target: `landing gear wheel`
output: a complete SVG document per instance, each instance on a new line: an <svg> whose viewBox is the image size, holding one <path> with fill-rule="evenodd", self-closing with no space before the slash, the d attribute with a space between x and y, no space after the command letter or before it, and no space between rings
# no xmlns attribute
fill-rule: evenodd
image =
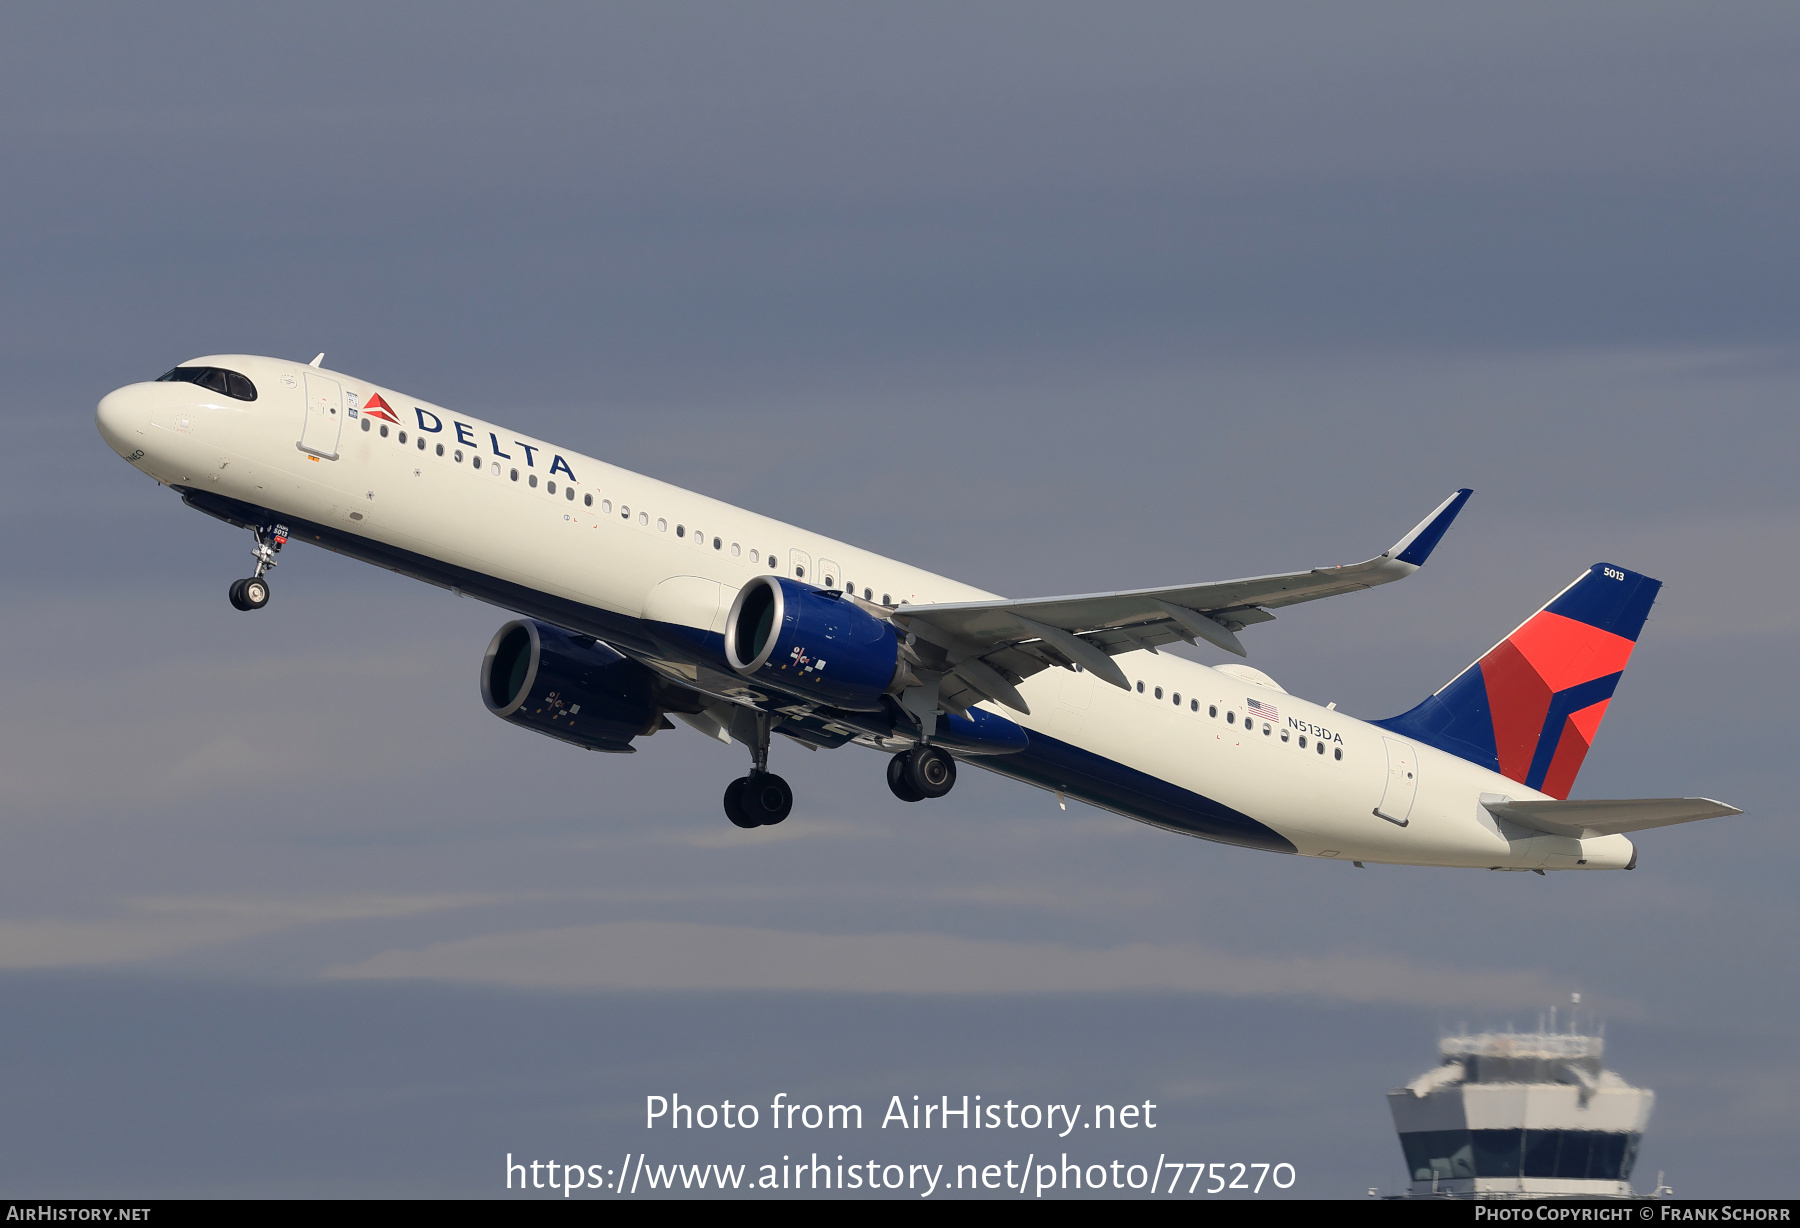
<svg viewBox="0 0 1800 1228"><path fill-rule="evenodd" d="M232 582L228 591L228 598L233 607L241 611L246 611L249 607L244 603L243 592L245 581L240 579Z"/></svg>
<svg viewBox="0 0 1800 1228"><path fill-rule="evenodd" d="M760 821L746 814L742 805L742 792L747 779L739 778L733 780L728 786L724 795L724 810L731 823L740 828L748 829L760 826Z"/></svg>
<svg viewBox="0 0 1800 1228"><path fill-rule="evenodd" d="M890 789L897 798L905 802L914 803L923 800L924 795L913 788L907 779L906 770L910 752L901 752L891 758L887 768L887 782Z"/></svg>
<svg viewBox="0 0 1800 1228"><path fill-rule="evenodd" d="M791 813L793 798L791 789L782 777L766 772L754 772L740 781L739 804L745 816L755 820L758 825L777 825Z"/></svg>
<svg viewBox="0 0 1800 1228"><path fill-rule="evenodd" d="M956 763L950 753L940 747L927 745L913 748L906 756L907 761L904 771L906 782L924 798L937 798L948 794L954 786L956 778Z"/></svg>
<svg viewBox="0 0 1800 1228"><path fill-rule="evenodd" d="M258 576L240 581L239 596L242 603L241 608L247 610L258 610L266 606L270 598L270 589L267 581Z"/></svg>

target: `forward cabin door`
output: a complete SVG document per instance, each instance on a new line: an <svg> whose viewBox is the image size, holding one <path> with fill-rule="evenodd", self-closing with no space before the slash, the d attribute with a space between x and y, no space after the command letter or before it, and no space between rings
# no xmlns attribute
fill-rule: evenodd
<svg viewBox="0 0 1800 1228"><path fill-rule="evenodd" d="M302 434L298 444L300 450L330 460L337 459L339 437L344 417L343 393L337 381L308 370L304 376L306 408Z"/></svg>
<svg viewBox="0 0 1800 1228"><path fill-rule="evenodd" d="M1415 748L1403 741L1383 736L1388 766L1386 786L1380 803L1374 811L1377 815L1402 826L1406 825L1416 795L1418 762Z"/></svg>

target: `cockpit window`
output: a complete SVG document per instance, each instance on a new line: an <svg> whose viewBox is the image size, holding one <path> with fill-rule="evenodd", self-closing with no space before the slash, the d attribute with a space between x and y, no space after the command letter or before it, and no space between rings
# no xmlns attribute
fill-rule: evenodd
<svg viewBox="0 0 1800 1228"><path fill-rule="evenodd" d="M177 366L158 378L157 382L185 382L192 383L243 401L253 401L257 399L257 392L253 382L238 372L212 367L191 367Z"/></svg>

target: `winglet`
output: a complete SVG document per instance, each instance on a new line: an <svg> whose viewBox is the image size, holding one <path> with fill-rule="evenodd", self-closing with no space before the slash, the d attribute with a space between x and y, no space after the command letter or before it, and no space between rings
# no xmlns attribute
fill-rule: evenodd
<svg viewBox="0 0 1800 1228"><path fill-rule="evenodd" d="M320 352L308 365L315 368L320 367L325 356L324 352Z"/></svg>
<svg viewBox="0 0 1800 1228"><path fill-rule="evenodd" d="M1390 549L1386 554L1397 561L1415 567L1423 565L1473 492L1468 488L1462 488L1453 494Z"/></svg>

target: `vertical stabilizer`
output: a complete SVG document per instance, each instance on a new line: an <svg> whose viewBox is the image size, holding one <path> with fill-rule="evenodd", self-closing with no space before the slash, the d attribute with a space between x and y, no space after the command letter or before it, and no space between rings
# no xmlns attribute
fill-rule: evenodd
<svg viewBox="0 0 1800 1228"><path fill-rule="evenodd" d="M1500 643L1415 709L1376 724L1482 765L1554 798L1567 798L1662 582L1603 562L1592 567Z"/></svg>

